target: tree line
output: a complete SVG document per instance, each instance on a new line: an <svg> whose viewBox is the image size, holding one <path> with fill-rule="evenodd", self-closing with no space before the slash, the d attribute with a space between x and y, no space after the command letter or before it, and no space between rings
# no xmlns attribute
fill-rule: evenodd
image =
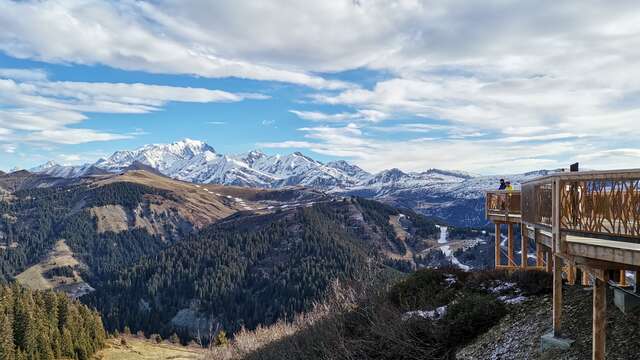
<svg viewBox="0 0 640 360"><path fill-rule="evenodd" d="M61 358L82 360L89 359L98 350L103 347L105 336L103 325L99 314L76 301L70 300L65 294L52 291L33 291L15 284L10 285L0 285L0 359L7 360L52 360Z"/></svg>

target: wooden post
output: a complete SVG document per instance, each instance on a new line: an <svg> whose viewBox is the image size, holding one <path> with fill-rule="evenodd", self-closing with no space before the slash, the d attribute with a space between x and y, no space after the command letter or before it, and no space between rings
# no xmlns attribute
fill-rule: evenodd
<svg viewBox="0 0 640 360"><path fill-rule="evenodd" d="M521 262L521 268L525 270L527 269L528 265L528 254L529 240L526 226L523 223L521 226L521 255L522 253Z"/></svg>
<svg viewBox="0 0 640 360"><path fill-rule="evenodd" d="M553 256L551 251L546 251L546 271L550 273L553 271Z"/></svg>
<svg viewBox="0 0 640 360"><path fill-rule="evenodd" d="M560 182L558 179L554 179L552 186L552 250L553 253L560 252L560 243L561 239L560 224Z"/></svg>
<svg viewBox="0 0 640 360"><path fill-rule="evenodd" d="M620 277L619 286L624 287L628 286L627 285L626 276L626 271L624 270L620 270Z"/></svg>
<svg viewBox="0 0 640 360"><path fill-rule="evenodd" d="M607 274L606 270L603 273L604 280L595 276L594 282L593 299L593 347L592 351L594 360L605 360L606 342L606 288L607 282L606 280Z"/></svg>
<svg viewBox="0 0 640 360"><path fill-rule="evenodd" d="M545 266L544 265L543 259L544 255L543 250L541 244L537 242L537 237L538 231L536 228L535 232L536 236L535 242L536 246L536 266L539 267Z"/></svg>
<svg viewBox="0 0 640 360"><path fill-rule="evenodd" d="M589 279L590 281L588 272L583 269L582 270L582 285L584 286L588 286L590 285L589 281Z"/></svg>
<svg viewBox="0 0 640 360"><path fill-rule="evenodd" d="M499 223L496 223L495 226L495 267L497 268L500 266L501 262L501 251L500 247L501 237L501 227Z"/></svg>
<svg viewBox="0 0 640 360"><path fill-rule="evenodd" d="M569 285L575 285L576 273L576 269L575 265L571 264L568 265L567 276L567 280Z"/></svg>
<svg viewBox="0 0 640 360"><path fill-rule="evenodd" d="M513 223L508 223L508 247L507 254L508 260L507 264L510 266L516 266L514 256L514 232Z"/></svg>
<svg viewBox="0 0 640 360"><path fill-rule="evenodd" d="M553 329L554 337L561 337L562 306L562 258L556 255L549 259L553 261L553 304L552 308L553 316Z"/></svg>

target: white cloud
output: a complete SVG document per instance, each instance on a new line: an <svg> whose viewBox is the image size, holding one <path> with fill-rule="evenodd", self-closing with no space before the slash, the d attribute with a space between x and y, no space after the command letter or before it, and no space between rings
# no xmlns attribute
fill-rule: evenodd
<svg viewBox="0 0 640 360"><path fill-rule="evenodd" d="M636 142L640 132L640 14L634 1L599 2L595 1L453 1L405 0L391 1L357 0L242 2L214 2L203 0L178 0L101 2L96 0L18 1L0 0L0 50L14 57L66 64L102 64L120 69L211 77L232 77L289 82L319 89L311 99L324 104L323 110L291 111L302 119L322 123L357 124L362 135L382 121L407 120L427 126L435 122L445 126L446 139L431 142L407 141L413 147L373 137L366 140L393 145L393 149L371 147L365 151L423 151L422 156L440 156L440 148L453 151L452 167L483 167L471 163L458 149L494 156L496 164L508 167L521 158L517 165L570 161L580 153L569 148L593 152L617 162L615 150ZM176 95L166 89L150 88L150 96L144 98L113 85L82 92L82 97L62 97L63 90L74 93L87 85L58 83L53 91L44 86L22 86L23 82L45 81L37 73L4 73L11 83L0 84L0 102L5 102L2 91L21 94L11 99L21 111L2 109L4 119L28 119L21 127L36 127L48 118L58 126L81 123L85 112L92 110L131 113L159 110L166 101L203 101L223 95L190 90ZM324 146L313 134L328 136L330 131L305 129L306 138L283 143L314 146L317 151L359 154L364 150L351 144ZM361 88L319 73L358 69L373 70L375 84ZM398 131L419 133L430 131L416 126ZM634 166L635 157L624 156L626 166ZM340 106L336 112L326 108L332 105ZM380 159L394 160L382 152ZM551 157L545 149L557 149ZM368 160L373 168L377 161Z"/></svg>
<svg viewBox="0 0 640 360"><path fill-rule="evenodd" d="M302 119L306 120L324 122L336 122L363 121L378 122L388 118L387 114L381 111L366 109L355 112L346 112L330 114L314 111L310 111L288 110L292 113Z"/></svg>
<svg viewBox="0 0 640 360"><path fill-rule="evenodd" d="M28 142L48 142L68 145L85 143L90 142L119 140L132 138L132 135L118 134L114 134L105 132L101 132L90 129L62 128L60 129L50 129L28 133L23 139Z"/></svg>
<svg viewBox="0 0 640 360"><path fill-rule="evenodd" d="M341 88L348 85L340 81L329 81L301 70L289 70L290 67L275 67L245 60L240 54L234 54L229 43L224 43L223 34L217 34L212 24L221 23L223 14L212 8L206 10L208 27L202 28L191 17L203 15L198 13L184 14L181 9L188 8L197 11L198 2L187 3L140 3L126 0L115 2L65 0L61 1L30 1L20 2L1 0L0 5L0 21L3 25L3 30L0 34L0 49L14 57L35 59L54 63L102 64L127 70L140 70L155 73L190 74L208 77L235 77L262 80L275 80L310 86L316 88ZM251 19L244 17L242 27L250 28ZM219 14L215 20L211 18L211 14ZM231 32L238 29L226 29Z"/></svg>
<svg viewBox="0 0 640 360"><path fill-rule="evenodd" d="M19 80L44 80L48 77L45 71L40 69L28 69L6 68L0 68L0 78L7 78Z"/></svg>
<svg viewBox="0 0 640 360"><path fill-rule="evenodd" d="M596 147L586 142L581 142L559 141L551 143L508 143L498 139L490 139L426 137L416 138L409 141L380 139L369 136L361 127L355 124L351 124L341 127L315 127L301 128L307 141L289 141L259 144L263 148L304 148L320 154L349 158L364 169L371 171L378 171L395 167L410 171L422 171L429 168L462 169L475 172L500 174L529 171L533 169L566 167L567 163L564 159L580 159L580 154L592 152ZM601 165L601 168L612 168L604 164L586 160L584 165L591 168L595 165Z"/></svg>
<svg viewBox="0 0 640 360"><path fill-rule="evenodd" d="M223 102L238 102L255 94L235 94L223 91L200 88L165 86L136 83L77 82L63 81L53 81L34 76L25 76L11 72L6 72L14 78L0 78L0 104L4 105L0 110L0 129L19 132L13 141L48 142L64 144L74 144L97 141L106 141L130 138L144 133L137 131L127 134L118 134L88 129L72 128L68 126L79 124L88 119L86 113L138 114L162 110L163 106L169 102L191 102L200 103Z"/></svg>
<svg viewBox="0 0 640 360"><path fill-rule="evenodd" d="M2 150L6 153L13 154L17 150L17 146L14 144L2 144L1 146Z"/></svg>

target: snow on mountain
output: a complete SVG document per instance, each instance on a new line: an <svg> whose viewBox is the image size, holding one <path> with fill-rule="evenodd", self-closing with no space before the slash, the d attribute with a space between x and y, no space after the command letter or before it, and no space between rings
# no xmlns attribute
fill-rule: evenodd
<svg viewBox="0 0 640 360"><path fill-rule="evenodd" d="M79 166L67 166L58 164L52 161L48 161L47 163L41 165L34 168L29 169L30 172L44 174L55 177L66 178L74 178L94 174L101 172L101 170L95 167L91 164L86 164Z"/></svg>
<svg viewBox="0 0 640 360"><path fill-rule="evenodd" d="M423 172L404 172L398 169L391 169L371 174L345 161L323 163L297 152L286 155L269 155L257 150L235 155L217 154L213 147L201 141L185 139L169 144L154 144L131 150L118 151L106 159L100 159L96 163L79 166L62 166L50 161L29 171L58 177L68 178L107 173L120 172L135 168L153 169L167 176L181 180L198 183L207 183L266 188L276 188L288 186L305 186L329 192L373 198L402 207L408 207L428 215L440 217L458 226L475 226L484 224L483 199L485 190L497 189L500 178L509 179L517 188L522 181L548 174L547 170L508 176L479 176L460 171L430 169Z"/></svg>
<svg viewBox="0 0 640 360"><path fill-rule="evenodd" d="M169 144L159 144L147 145L132 151L118 151L108 158L99 160L94 166L113 172L117 172L129 166L136 161L154 168L164 174L170 175L185 166L193 159L204 154L211 156L215 156L216 154L213 148L204 142L190 139L183 140Z"/></svg>
<svg viewBox="0 0 640 360"><path fill-rule="evenodd" d="M371 177L371 174L365 171L359 167L355 165L350 164L343 160L340 160L327 163L326 166L339 170L352 177L361 181Z"/></svg>

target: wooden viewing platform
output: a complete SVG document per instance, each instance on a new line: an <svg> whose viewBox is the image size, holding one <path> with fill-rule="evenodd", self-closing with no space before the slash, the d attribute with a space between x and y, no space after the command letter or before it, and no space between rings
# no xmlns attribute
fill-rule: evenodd
<svg viewBox="0 0 640 360"><path fill-rule="evenodd" d="M615 279L620 287L626 286L626 271L640 271L640 170L621 170L617 171L561 172L523 183L521 192L492 191L486 193L486 218L496 224L496 268L532 268L526 263L530 240L536 244L536 268L544 268L553 273L553 337L559 339L563 336L571 336L562 332L562 282L564 273L570 286L576 282L578 269L582 274L581 283L587 286L592 278L593 292L593 359L604 359L606 346L606 285ZM522 257L518 266L513 256L513 226L521 226ZM502 252L500 227L503 223L508 225L507 266L502 265L501 258Z"/></svg>

